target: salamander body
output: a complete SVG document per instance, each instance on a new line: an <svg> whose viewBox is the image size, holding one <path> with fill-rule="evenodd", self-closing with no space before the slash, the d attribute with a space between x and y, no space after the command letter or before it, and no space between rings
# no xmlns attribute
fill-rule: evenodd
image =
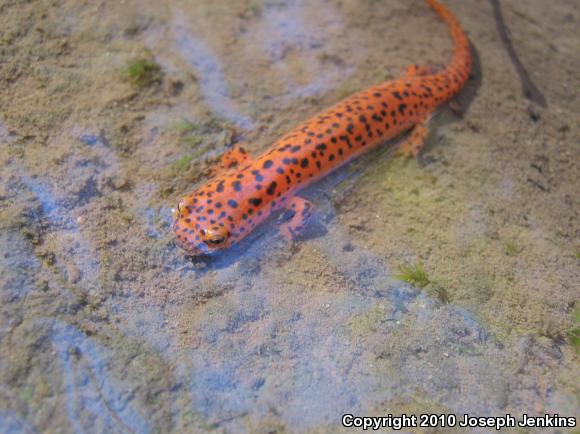
<svg viewBox="0 0 580 434"><path fill-rule="evenodd" d="M221 173L183 198L174 211L173 229L178 245L191 254L209 254L240 242L271 214L282 209L292 210L295 215L280 228L289 239L299 234L312 211L312 204L296 195L298 191L362 154L409 130L409 138L399 149L405 156L416 156L423 145L427 133L426 124L436 108L450 99L464 86L470 74L472 61L468 38L455 17L436 0L425 0L447 24L454 42L454 51L450 64L437 72L426 66L411 65L401 78L381 84L353 95L297 127L284 136L257 158L251 158L244 148L237 146L222 158Z"/></svg>

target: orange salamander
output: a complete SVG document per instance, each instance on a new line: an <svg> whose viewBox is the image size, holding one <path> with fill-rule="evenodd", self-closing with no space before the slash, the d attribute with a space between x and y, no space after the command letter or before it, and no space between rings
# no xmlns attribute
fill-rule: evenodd
<svg viewBox="0 0 580 434"><path fill-rule="evenodd" d="M222 156L219 173L212 179L183 198L173 212L173 229L178 245L192 255L210 254L238 243L274 212L284 209L293 211L293 216L281 225L281 231L289 240L298 235L312 212L312 204L295 193L360 155L405 132L411 132L398 151L405 156L417 156L427 135L426 125L436 108L453 97L465 84L470 74L472 59L468 38L453 14L436 0L425 0L447 24L454 42L454 51L451 61L445 68L435 71L426 66L411 65L400 79L384 83L353 95L292 130L261 155L254 159L239 145Z"/></svg>

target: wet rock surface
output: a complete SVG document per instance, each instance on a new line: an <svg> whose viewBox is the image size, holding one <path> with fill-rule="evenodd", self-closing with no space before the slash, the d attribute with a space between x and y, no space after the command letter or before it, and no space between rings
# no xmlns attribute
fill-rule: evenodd
<svg viewBox="0 0 580 434"><path fill-rule="evenodd" d="M445 109L433 122L429 144L420 161L402 161L377 151L304 192L317 208L307 233L292 247L282 241L274 218L237 250L210 260L190 260L173 245L169 211L181 195L206 178L210 166L227 144L243 139L256 155L297 123L355 91L400 74L409 63L441 64L449 58L451 46L445 28L422 2L254 2L250 1L144 2L65 2L9 2L0 7L0 432L340 432L341 414L468 413L475 416L555 413L579 417L578 389L580 236L578 206L580 147L578 58L580 9L574 1L500 2L513 47L545 101L544 107L522 93L522 84L498 33L491 2L446 1L467 29L479 60L471 81L458 99L463 111L461 118Z"/></svg>

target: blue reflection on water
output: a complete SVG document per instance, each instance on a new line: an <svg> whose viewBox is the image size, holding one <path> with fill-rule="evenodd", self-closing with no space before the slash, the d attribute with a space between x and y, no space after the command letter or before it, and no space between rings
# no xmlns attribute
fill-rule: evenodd
<svg viewBox="0 0 580 434"><path fill-rule="evenodd" d="M41 182L31 177L25 175L21 178L23 182L39 201L44 216L49 219L50 223L55 226L65 223L71 223L71 220L59 211L60 209L53 194L50 191L48 187Z"/></svg>
<svg viewBox="0 0 580 434"><path fill-rule="evenodd" d="M230 97L226 80L222 67L217 57L213 55L204 43L193 35L189 29L190 28L180 14L176 14L173 20L172 26L173 36L178 52L186 61L190 65L196 70L200 78L201 88L202 93L207 103L218 115L223 117L246 129L252 129L254 126L252 119L240 113L236 110Z"/></svg>
<svg viewBox="0 0 580 434"><path fill-rule="evenodd" d="M47 181L45 181L25 175L21 179L24 184L36 197L40 204L43 216L48 219L52 230L65 230L67 235L71 236L74 241L70 247L76 250L64 263L72 261L75 265L82 273L83 279L97 286L100 286L99 278L100 268L98 260L94 257L93 250L89 241L80 232L77 222L66 207L60 204Z"/></svg>
<svg viewBox="0 0 580 434"><path fill-rule="evenodd" d="M342 79L351 74L354 69L351 62L349 66L343 65L339 68L326 65L322 68L318 57L325 40L330 40L331 36L325 34L325 29L330 25L341 27L342 23L340 18L329 5L325 5L324 12L316 16L308 16L309 11L305 2L295 1L289 1L282 7L270 6L265 9L261 23L264 28L265 37L260 37L259 43L283 78L286 83L287 94L290 99L298 97L312 96L336 87ZM300 55L302 67L309 73L310 81L304 85L293 80L288 63L285 59L288 50L295 50Z"/></svg>
<svg viewBox="0 0 580 434"><path fill-rule="evenodd" d="M52 327L52 341L61 365L64 391L69 419L76 432L120 432L150 433L151 429L143 414L135 408L131 401L133 391L111 376L109 369L111 356L102 348L85 335L72 326L58 320L51 320L46 323Z"/></svg>
<svg viewBox="0 0 580 434"><path fill-rule="evenodd" d="M0 410L0 434L33 434L39 432L29 425L23 418L19 417L17 413L5 410Z"/></svg>

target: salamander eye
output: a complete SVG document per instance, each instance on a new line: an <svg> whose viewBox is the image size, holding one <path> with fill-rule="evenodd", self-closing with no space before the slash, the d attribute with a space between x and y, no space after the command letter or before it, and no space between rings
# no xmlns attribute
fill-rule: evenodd
<svg viewBox="0 0 580 434"><path fill-rule="evenodd" d="M229 234L225 228L219 227L220 228L214 227L215 228L204 230L203 228L200 232L203 240L207 245L214 246L218 246L225 242Z"/></svg>
<svg viewBox="0 0 580 434"><path fill-rule="evenodd" d="M181 200L178 204L176 208L172 208L172 216L174 220L177 220L182 212L182 208L184 207L183 200Z"/></svg>
<svg viewBox="0 0 580 434"><path fill-rule="evenodd" d="M215 237L207 240L207 242L214 245L218 245L224 242L225 240L225 238L219 237Z"/></svg>

